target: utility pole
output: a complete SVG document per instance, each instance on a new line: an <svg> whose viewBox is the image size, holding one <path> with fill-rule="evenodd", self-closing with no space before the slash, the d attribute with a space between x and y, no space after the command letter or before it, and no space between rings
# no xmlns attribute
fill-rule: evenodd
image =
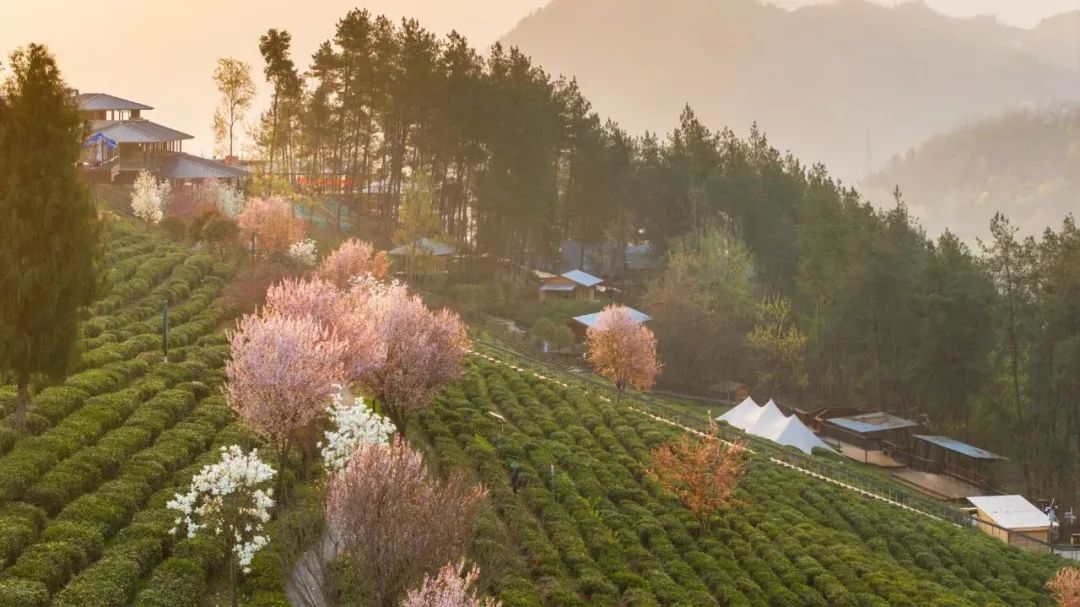
<svg viewBox="0 0 1080 607"><path fill-rule="evenodd" d="M166 301L163 306L162 317L162 324L163 332L162 330L163 339L162 343L163 351L163 359L165 363L168 363L168 349L169 329L168 306L168 302Z"/></svg>

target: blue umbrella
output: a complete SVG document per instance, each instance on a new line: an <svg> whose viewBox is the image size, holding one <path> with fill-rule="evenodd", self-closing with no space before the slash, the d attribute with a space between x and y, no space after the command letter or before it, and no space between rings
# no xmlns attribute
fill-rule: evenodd
<svg viewBox="0 0 1080 607"><path fill-rule="evenodd" d="M89 137L84 143L84 147L89 147L99 142L104 142L107 147L114 150L118 145L116 141L99 132Z"/></svg>

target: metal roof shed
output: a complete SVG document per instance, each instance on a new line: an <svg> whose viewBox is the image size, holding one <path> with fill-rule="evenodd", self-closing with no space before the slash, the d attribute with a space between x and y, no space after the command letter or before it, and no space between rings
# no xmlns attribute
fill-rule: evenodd
<svg viewBox="0 0 1080 607"><path fill-rule="evenodd" d="M980 488L987 488L991 483L986 467L995 462L1006 458L982 449L945 436L923 435L914 435L913 452L921 459L931 462L947 475Z"/></svg>
<svg viewBox="0 0 1080 607"><path fill-rule="evenodd" d="M962 456L978 460L1002 460L1006 458L982 449L948 437L928 435L914 435L915 439L931 444Z"/></svg>
<svg viewBox="0 0 1080 607"><path fill-rule="evenodd" d="M599 278L581 270L572 270L561 275L562 277L586 288L595 286L603 282L603 279Z"/></svg>
<svg viewBox="0 0 1080 607"><path fill-rule="evenodd" d="M1052 524L1048 516L1020 495L996 495L992 496L974 496L966 498L976 507L977 525L982 531L1007 543L1030 549L1045 550L1050 541L1050 535Z"/></svg>
<svg viewBox="0 0 1080 607"><path fill-rule="evenodd" d="M892 456L898 453L905 453L910 450L910 436L912 428L917 427L917 422L882 412L870 412L851 416L831 418L823 421L822 434L840 441L862 451L863 461L870 464L870 451L875 452L874 464L889 467L902 467L902 463ZM845 452L850 458L853 454Z"/></svg>
<svg viewBox="0 0 1080 607"><path fill-rule="evenodd" d="M882 412L873 412L853 416L828 419L829 423L856 434L867 435L915 427L919 424L916 422Z"/></svg>
<svg viewBox="0 0 1080 607"><path fill-rule="evenodd" d="M595 327L600 314L599 312L573 317L574 321L586 327ZM647 314L629 307L631 318L640 323L644 323L652 320L652 317Z"/></svg>

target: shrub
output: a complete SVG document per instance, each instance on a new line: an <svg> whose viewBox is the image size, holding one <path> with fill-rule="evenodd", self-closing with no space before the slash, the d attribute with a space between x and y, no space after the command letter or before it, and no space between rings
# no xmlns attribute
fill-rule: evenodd
<svg viewBox="0 0 1080 607"><path fill-rule="evenodd" d="M176 215L169 215L162 219L159 225L169 238L175 242L182 242L186 236L188 226L184 218Z"/></svg>
<svg viewBox="0 0 1080 607"><path fill-rule="evenodd" d="M197 565L190 560L172 556L155 569L145 588L138 594L134 603L135 607L199 607L206 585L205 578L206 573Z"/></svg>
<svg viewBox="0 0 1080 607"><path fill-rule="evenodd" d="M63 541L78 547L90 560L96 559L100 554L104 543L104 537L100 529L96 526L77 522L65 521L59 521L47 526L40 537L45 541Z"/></svg>
<svg viewBox="0 0 1080 607"><path fill-rule="evenodd" d="M35 543L25 550L11 567L6 570L5 575L43 583L52 592L57 591L77 571L85 564L87 556L77 545L64 541Z"/></svg>
<svg viewBox="0 0 1080 607"><path fill-rule="evenodd" d="M49 592L44 583L21 579L6 579L0 581L0 606L7 607L46 607L49 603Z"/></svg>

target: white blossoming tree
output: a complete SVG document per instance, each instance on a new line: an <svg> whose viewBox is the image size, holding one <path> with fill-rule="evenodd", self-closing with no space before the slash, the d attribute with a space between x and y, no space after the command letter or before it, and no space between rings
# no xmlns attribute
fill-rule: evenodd
<svg viewBox="0 0 1080 607"><path fill-rule="evenodd" d="M306 239L293 243L289 248L288 255L295 263L304 268L311 268L315 266L317 261L315 240L310 239Z"/></svg>
<svg viewBox="0 0 1080 607"><path fill-rule="evenodd" d="M263 526L270 518L270 511L274 505L271 488L263 488L275 475L275 470L259 459L257 449L245 454L238 445L221 448L221 461L204 467L193 479L187 493L176 494L175 498L167 503L168 508L180 512L172 532L176 534L185 533L189 539L201 531L207 531L224 538L229 554L231 604L235 607L237 603L236 589L238 569L248 574L253 556L269 542L263 531Z"/></svg>
<svg viewBox="0 0 1080 607"><path fill-rule="evenodd" d="M223 212L230 217L234 218L238 217L243 210L246 202L243 192L232 185L222 184L217 194L218 205Z"/></svg>
<svg viewBox="0 0 1080 607"><path fill-rule="evenodd" d="M144 170L139 172L134 184L131 199L132 212L137 217L152 225L158 224L163 217L165 207L169 197L171 189L167 181L159 181L149 172Z"/></svg>
<svg viewBox="0 0 1080 607"><path fill-rule="evenodd" d="M334 429L324 433L325 439L319 445L326 469L335 474L344 469L354 453L366 445L387 443L391 435L396 429L390 421L378 415L368 407L362 398L358 397L351 403L347 402L342 386L335 386L335 391L329 412Z"/></svg>

